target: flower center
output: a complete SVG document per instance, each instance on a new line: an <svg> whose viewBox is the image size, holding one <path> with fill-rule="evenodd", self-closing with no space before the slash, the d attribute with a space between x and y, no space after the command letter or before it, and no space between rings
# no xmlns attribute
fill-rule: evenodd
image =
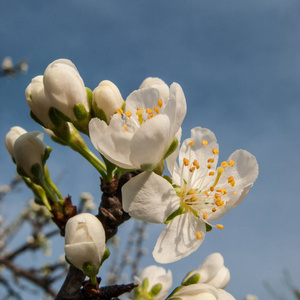
<svg viewBox="0 0 300 300"><path fill-rule="evenodd" d="M144 109L140 107L138 107L135 113L136 117L134 117L134 114L129 110L125 111L125 113L122 109L118 109L117 112L125 121L125 132L134 132L144 123L148 120L154 117L160 113L162 109L163 105L163 103L162 99L157 100L157 105L152 108L148 108Z"/></svg>
<svg viewBox="0 0 300 300"><path fill-rule="evenodd" d="M213 164L217 158L219 151L215 148L211 148L212 156L208 158L207 163L201 166L197 159L191 159L191 147L196 144L192 141L189 145L188 158L183 158L183 161L181 171L181 187L178 191L178 196L180 197L182 205L186 210L210 225L206 220L212 214L223 207L230 199L230 197L236 193L233 189L235 182L233 176L229 176L225 182L223 179L220 185L220 180L224 174L225 168L233 167L235 163L233 160L222 162L220 166L214 170ZM204 139L201 144L205 147L209 144ZM215 227L223 230L223 225L218 224ZM201 234L197 231L196 235L198 239L201 238Z"/></svg>

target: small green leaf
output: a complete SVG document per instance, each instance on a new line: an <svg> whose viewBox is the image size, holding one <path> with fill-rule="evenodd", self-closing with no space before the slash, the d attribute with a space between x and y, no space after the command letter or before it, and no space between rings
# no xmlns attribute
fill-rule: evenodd
<svg viewBox="0 0 300 300"><path fill-rule="evenodd" d="M85 107L82 103L81 103L74 105L73 110L73 111L78 121L82 121L84 119L88 117L88 113Z"/></svg>
<svg viewBox="0 0 300 300"><path fill-rule="evenodd" d="M164 159L165 159L175 151L178 146L179 143L177 138L174 138L174 139L171 144L164 157Z"/></svg>
<svg viewBox="0 0 300 300"><path fill-rule="evenodd" d="M161 291L163 286L161 285L163 284L157 283L159 284L155 284L150 291L150 296L154 296L158 295L160 291Z"/></svg>
<svg viewBox="0 0 300 300"><path fill-rule="evenodd" d="M186 209L182 206L180 206L177 210L170 215L165 222L166 225L173 219L177 216L182 214L186 213Z"/></svg>
<svg viewBox="0 0 300 300"><path fill-rule="evenodd" d="M195 274L190 277L183 283L181 284L184 286L185 286L198 283L200 279L200 275L201 274L197 273Z"/></svg>

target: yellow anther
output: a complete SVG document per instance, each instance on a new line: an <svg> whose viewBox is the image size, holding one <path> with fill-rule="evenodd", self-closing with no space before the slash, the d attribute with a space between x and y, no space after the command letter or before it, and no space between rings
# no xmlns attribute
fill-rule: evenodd
<svg viewBox="0 0 300 300"><path fill-rule="evenodd" d="M132 116L132 112L129 110L125 112L125 114L127 117L131 117Z"/></svg>
<svg viewBox="0 0 300 300"><path fill-rule="evenodd" d="M198 170L200 167L199 162L196 160L194 160L193 164Z"/></svg>
<svg viewBox="0 0 300 300"><path fill-rule="evenodd" d="M207 166L208 169L211 169L211 165L209 163Z"/></svg>
<svg viewBox="0 0 300 300"><path fill-rule="evenodd" d="M123 111L120 107L117 111L118 114L121 115L123 114Z"/></svg>
<svg viewBox="0 0 300 300"><path fill-rule="evenodd" d="M238 192L234 191L233 194L234 195Z"/></svg>
<svg viewBox="0 0 300 300"><path fill-rule="evenodd" d="M221 197L221 195L216 193L215 192L215 197L216 199L220 199Z"/></svg>
<svg viewBox="0 0 300 300"><path fill-rule="evenodd" d="M185 166L188 166L189 164L189 160L187 158L183 158L183 162Z"/></svg>
<svg viewBox="0 0 300 300"><path fill-rule="evenodd" d="M189 200L193 202L196 200L196 196L193 194Z"/></svg>
<svg viewBox="0 0 300 300"><path fill-rule="evenodd" d="M213 163L214 161L213 157L212 159L211 157L210 160L209 158L207 162L209 163Z"/></svg>
<svg viewBox="0 0 300 300"><path fill-rule="evenodd" d="M129 132L128 127L125 123L125 131L128 132Z"/></svg>
<svg viewBox="0 0 300 300"><path fill-rule="evenodd" d="M203 147L204 146L208 145L208 141L204 140L202 142Z"/></svg>
<svg viewBox="0 0 300 300"><path fill-rule="evenodd" d="M157 102L159 107L161 108L163 105L163 103L162 99L159 99L158 102Z"/></svg>
<svg viewBox="0 0 300 300"><path fill-rule="evenodd" d="M146 111L147 112L145 113L152 114L153 110L149 108L147 108Z"/></svg>
<svg viewBox="0 0 300 300"><path fill-rule="evenodd" d="M216 210L216 208L214 206L212 209L212 212L215 212Z"/></svg>
<svg viewBox="0 0 300 300"><path fill-rule="evenodd" d="M159 108L158 107L154 107L154 109L153 110L157 113L155 114L159 114Z"/></svg>
<svg viewBox="0 0 300 300"><path fill-rule="evenodd" d="M227 163L226 161L223 161L221 164L223 168L226 168L228 164Z"/></svg>
<svg viewBox="0 0 300 300"><path fill-rule="evenodd" d="M221 192L223 195L227 194L227 192L225 188L223 188L222 187Z"/></svg>
<svg viewBox="0 0 300 300"><path fill-rule="evenodd" d="M195 145L195 142L191 142L187 145L191 146Z"/></svg>
<svg viewBox="0 0 300 300"><path fill-rule="evenodd" d="M220 174L224 172L224 168L222 167L218 167L217 170L219 174L220 172Z"/></svg>
<svg viewBox="0 0 300 300"><path fill-rule="evenodd" d="M229 176L228 179L228 183L229 183L234 180L233 176Z"/></svg>
<svg viewBox="0 0 300 300"><path fill-rule="evenodd" d="M224 206L224 201L220 200L215 200L215 204L218 206Z"/></svg>
<svg viewBox="0 0 300 300"><path fill-rule="evenodd" d="M213 155L214 154L219 154L219 153L218 149L214 148L212 150Z"/></svg>
<svg viewBox="0 0 300 300"><path fill-rule="evenodd" d="M208 212L204 212L203 214L203 218L204 220L207 219L208 214L206 213Z"/></svg>
<svg viewBox="0 0 300 300"><path fill-rule="evenodd" d="M155 113L151 114L152 115L148 116L147 120L152 118L157 115L153 114Z"/></svg>
<svg viewBox="0 0 300 300"><path fill-rule="evenodd" d="M210 195L208 191L205 191L206 196L209 197L209 195Z"/></svg>
<svg viewBox="0 0 300 300"><path fill-rule="evenodd" d="M212 185L210 188L210 191L214 191L214 187Z"/></svg>
<svg viewBox="0 0 300 300"><path fill-rule="evenodd" d="M189 169L189 170L191 173L194 172L195 168L194 166Z"/></svg>
<svg viewBox="0 0 300 300"><path fill-rule="evenodd" d="M197 231L196 233L196 237L197 239L201 239L202 237L201 233Z"/></svg>
<svg viewBox="0 0 300 300"><path fill-rule="evenodd" d="M225 227L223 225L219 224L218 224L215 226L219 229L223 229Z"/></svg>
<svg viewBox="0 0 300 300"><path fill-rule="evenodd" d="M142 115L144 111L143 110L142 108L137 108L136 115L138 115L138 116Z"/></svg>
<svg viewBox="0 0 300 300"><path fill-rule="evenodd" d="M209 172L209 176L214 176L215 173L213 172Z"/></svg>
<svg viewBox="0 0 300 300"><path fill-rule="evenodd" d="M232 167L234 166L235 162L236 161L230 160L228 164Z"/></svg>
<svg viewBox="0 0 300 300"><path fill-rule="evenodd" d="M233 179L230 183L233 188L235 184L235 181Z"/></svg>

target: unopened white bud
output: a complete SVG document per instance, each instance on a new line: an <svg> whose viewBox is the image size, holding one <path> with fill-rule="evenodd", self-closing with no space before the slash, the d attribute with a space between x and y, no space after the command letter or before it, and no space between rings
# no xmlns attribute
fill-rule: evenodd
<svg viewBox="0 0 300 300"><path fill-rule="evenodd" d="M111 118L117 111L117 110L122 108L124 104L124 101L120 92L117 86L112 82L108 80L103 80L105 81L100 82L98 86L94 89L93 94L92 106L94 111L95 116L103 120L109 124Z"/></svg>
<svg viewBox="0 0 300 300"><path fill-rule="evenodd" d="M77 268L83 271L88 276L96 276L100 267L104 253L106 248L105 243L106 240L105 233L102 223L93 215L88 213L84 213L75 216L67 221L65 233L65 246L64 248L67 259L71 263Z"/></svg>
<svg viewBox="0 0 300 300"><path fill-rule="evenodd" d="M89 111L89 107L86 88L82 79L75 65L69 59L58 59L51 63L45 70L43 79L45 94L48 99L49 97L50 105L53 107L63 116L72 121L80 121L88 115Z"/></svg>
<svg viewBox="0 0 300 300"><path fill-rule="evenodd" d="M10 130L6 135L5 140L5 144L8 151L13 159L14 159L14 147L15 141L23 134L28 132L20 126L15 126L10 129Z"/></svg>

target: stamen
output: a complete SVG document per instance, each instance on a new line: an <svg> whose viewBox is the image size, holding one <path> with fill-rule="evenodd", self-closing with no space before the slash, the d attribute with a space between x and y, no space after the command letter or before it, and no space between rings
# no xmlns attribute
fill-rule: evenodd
<svg viewBox="0 0 300 300"><path fill-rule="evenodd" d="M208 169L211 169L211 165L209 163L207 166Z"/></svg>
<svg viewBox="0 0 300 300"><path fill-rule="evenodd" d="M235 162L236 161L230 160L228 164L232 167L234 166Z"/></svg>
<svg viewBox="0 0 300 300"><path fill-rule="evenodd" d="M226 168L228 164L227 163L226 161L223 161L221 164L223 168Z"/></svg>
<svg viewBox="0 0 300 300"><path fill-rule="evenodd" d="M218 172L214 185L212 186L216 187L217 184L221 176L221 175L224 171L225 170L221 167L218 167L217 170Z"/></svg>
<svg viewBox="0 0 300 300"><path fill-rule="evenodd" d="M207 219L208 214L206 213L208 212L204 212L203 214L203 218L204 220Z"/></svg>
<svg viewBox="0 0 300 300"><path fill-rule="evenodd" d="M147 108L146 111L147 112L145 113L152 114L153 110L149 108Z"/></svg>
<svg viewBox="0 0 300 300"><path fill-rule="evenodd" d="M162 99L159 99L158 102L157 102L159 107L161 108L163 105L163 103Z"/></svg>
<svg viewBox="0 0 300 300"><path fill-rule="evenodd" d="M131 111L129 110L125 112L125 114L127 117L131 117L132 115Z"/></svg>
<svg viewBox="0 0 300 300"><path fill-rule="evenodd" d="M194 160L193 164L198 170L200 167L199 162L196 160Z"/></svg>
<svg viewBox="0 0 300 300"><path fill-rule="evenodd" d="M223 225L219 224L218 224L215 226L219 229L223 229L225 227Z"/></svg>
<svg viewBox="0 0 300 300"><path fill-rule="evenodd" d="M183 158L183 162L185 166L188 166L189 164L189 160L187 158Z"/></svg>
<svg viewBox="0 0 300 300"><path fill-rule="evenodd" d="M194 172L195 168L194 166L189 169L189 170L191 173Z"/></svg>
<svg viewBox="0 0 300 300"><path fill-rule="evenodd" d="M212 209L212 212L215 212L216 210L216 208L214 206Z"/></svg>
<svg viewBox="0 0 300 300"><path fill-rule="evenodd" d="M211 157L210 160L209 158L207 162L209 163L213 163L214 161L213 157L212 159Z"/></svg>
<svg viewBox="0 0 300 300"><path fill-rule="evenodd" d="M195 145L195 142L191 142L187 145L191 146Z"/></svg>
<svg viewBox="0 0 300 300"><path fill-rule="evenodd" d="M117 111L118 114L121 115L123 114L123 111L120 107Z"/></svg>
<svg viewBox="0 0 300 300"><path fill-rule="evenodd" d="M143 122L143 118L142 115L144 112L142 108L137 108L136 115L138 115L138 119L141 126Z"/></svg>
<svg viewBox="0 0 300 300"><path fill-rule="evenodd" d="M219 154L219 153L218 149L214 148L212 150L213 155L214 154Z"/></svg>
<svg viewBox="0 0 300 300"><path fill-rule="evenodd" d="M215 173L213 172L209 172L209 176L214 176Z"/></svg>
<svg viewBox="0 0 300 300"><path fill-rule="evenodd" d="M129 132L128 127L125 123L125 132Z"/></svg>
<svg viewBox="0 0 300 300"><path fill-rule="evenodd" d="M154 110L158 115L159 113L159 108L158 107L154 107L153 111Z"/></svg>
<svg viewBox="0 0 300 300"><path fill-rule="evenodd" d="M196 237L197 239L201 239L202 237L201 233L198 231L196 233Z"/></svg>
<svg viewBox="0 0 300 300"><path fill-rule="evenodd" d="M204 146L208 145L208 141L204 140L202 142L203 147Z"/></svg>
<svg viewBox="0 0 300 300"><path fill-rule="evenodd" d="M214 191L214 187L212 185L210 188L210 191Z"/></svg>
<svg viewBox="0 0 300 300"><path fill-rule="evenodd" d="M206 196L209 197L209 195L210 195L208 191L205 191Z"/></svg>

